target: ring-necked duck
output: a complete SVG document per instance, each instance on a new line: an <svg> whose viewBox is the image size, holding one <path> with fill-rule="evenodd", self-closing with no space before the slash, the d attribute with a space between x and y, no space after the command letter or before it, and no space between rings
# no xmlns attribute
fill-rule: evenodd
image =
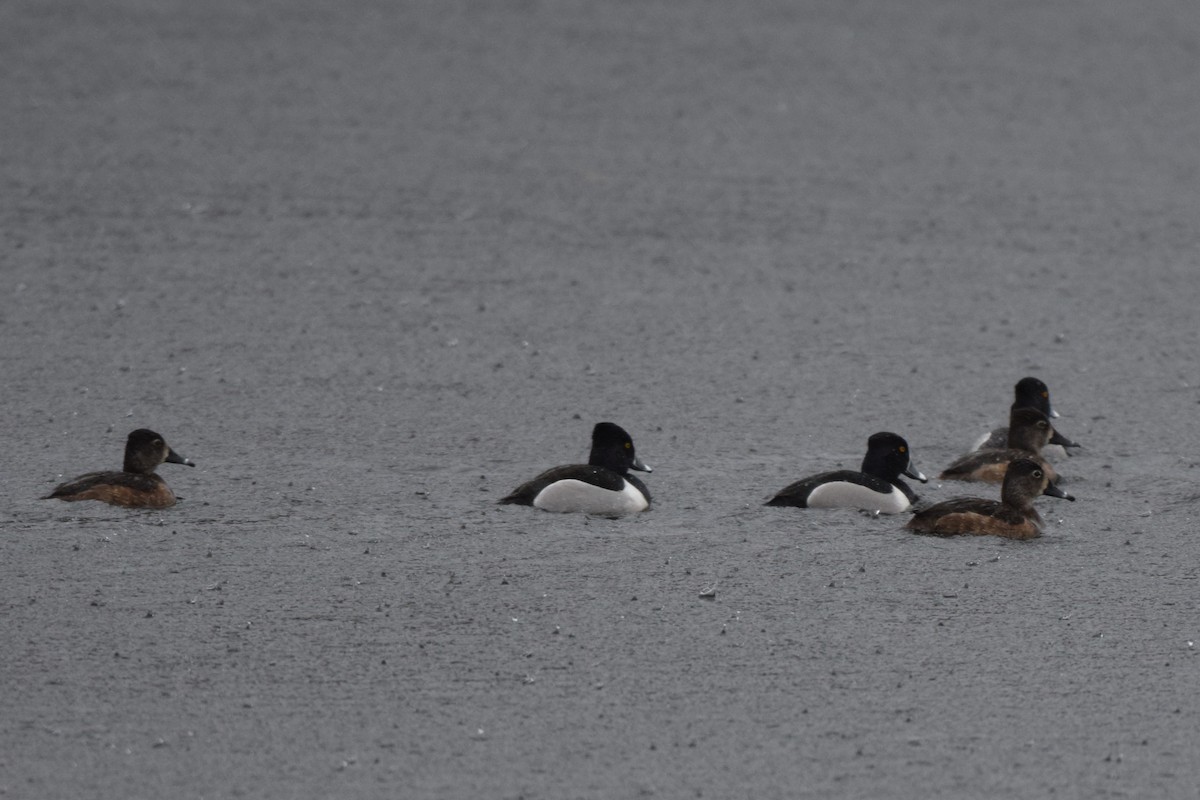
<svg viewBox="0 0 1200 800"><path fill-rule="evenodd" d="M1030 539L1039 536L1044 522L1033 506L1033 500L1043 494L1074 501L1072 497L1053 484L1041 464L1029 459L1017 459L1010 464L1003 482L1000 502L978 498L959 498L938 503L919 512L907 523L906 528L919 533L947 536L960 534L993 535L1014 539Z"/></svg>
<svg viewBox="0 0 1200 800"><path fill-rule="evenodd" d="M610 422L601 422L594 427L588 463L556 467L546 471L520 486L498 503L531 505L548 511L614 515L642 511L650 506L650 492L640 480L628 473L630 469L648 472L653 470L638 459L630 436L619 426Z"/></svg>
<svg viewBox="0 0 1200 800"><path fill-rule="evenodd" d="M1052 407L1048 388L1044 382L1034 377L1024 377L1014 386L1014 401L1010 409L1025 408L1034 408L1053 420L1060 416ZM998 427L983 436L971 447L971 452L986 449L1001 449L1006 447L1009 427ZM1071 455L1066 448L1076 448L1080 446L1063 435L1056 429L1048 444L1043 450L1043 454L1058 457Z"/></svg>
<svg viewBox="0 0 1200 800"><path fill-rule="evenodd" d="M860 471L842 470L820 473L793 483L782 490L765 505L774 506L790 506L814 508L854 508L892 514L907 510L918 497L907 484L899 478L902 474L922 482L928 480L912 466L908 444L902 436L888 432L880 432L869 437L867 452Z"/></svg>
<svg viewBox="0 0 1200 800"><path fill-rule="evenodd" d="M162 436L148 429L138 429L129 434L125 449L123 471L109 471L88 473L57 486L52 493L41 499L58 499L66 501L96 500L123 507L165 508L175 504L176 498L173 492L155 472L156 467L164 462L194 466L193 462L179 455L168 446Z"/></svg>
<svg viewBox="0 0 1200 800"><path fill-rule="evenodd" d="M1011 411L1008 439L1006 448L991 450L981 450L962 456L945 469L938 477L943 480L977 481L1001 483L1010 462L1019 458L1029 458L1041 464L1053 482L1057 482L1057 474L1040 455L1042 449L1053 435L1053 429L1045 415L1033 408L1015 408Z"/></svg>

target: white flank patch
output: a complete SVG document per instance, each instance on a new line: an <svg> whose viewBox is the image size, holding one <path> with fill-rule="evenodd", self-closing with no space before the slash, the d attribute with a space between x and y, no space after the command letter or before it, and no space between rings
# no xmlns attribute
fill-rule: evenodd
<svg viewBox="0 0 1200 800"><path fill-rule="evenodd" d="M533 505L544 510L555 512L579 512L593 514L621 514L644 511L649 505L643 494L635 487L626 481L621 491L610 491L585 482L573 479L558 480L544 489L533 499Z"/></svg>
<svg viewBox="0 0 1200 800"><path fill-rule="evenodd" d="M1048 444L1042 448L1041 453L1042 457L1048 457L1057 460L1068 457L1067 451L1064 447L1054 444ZM972 446L968 452L974 452L980 450L989 440L992 434L988 433L980 437Z"/></svg>
<svg viewBox="0 0 1200 800"><path fill-rule="evenodd" d="M968 452L978 451L991 437L991 432L988 432L979 437L971 446Z"/></svg>
<svg viewBox="0 0 1200 800"><path fill-rule="evenodd" d="M1044 457L1049 457L1058 460L1068 457L1068 453L1066 449L1060 445L1054 444L1048 444L1043 447L1040 454Z"/></svg>
<svg viewBox="0 0 1200 800"><path fill-rule="evenodd" d="M905 494L896 487L891 487L890 493L882 494L861 485L849 482L835 481L820 485L811 492L807 499L807 506L814 508L853 508L890 514L899 513L909 508L910 504Z"/></svg>

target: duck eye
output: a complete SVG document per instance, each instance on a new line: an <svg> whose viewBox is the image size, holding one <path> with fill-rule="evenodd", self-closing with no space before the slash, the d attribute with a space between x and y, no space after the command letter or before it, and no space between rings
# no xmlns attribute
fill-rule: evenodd
<svg viewBox="0 0 1200 800"><path fill-rule="evenodd" d="M905 446L899 446L898 448L898 452L902 454L907 452L907 450Z"/></svg>
<svg viewBox="0 0 1200 800"><path fill-rule="evenodd" d="M1034 478L1038 478L1039 479L1043 477L1043 474L1041 470L1036 470L1036 469L1031 473Z"/></svg>
<svg viewBox="0 0 1200 800"><path fill-rule="evenodd" d="M632 448L632 446L631 442L627 441L624 444L624 448L628 450Z"/></svg>
<svg viewBox="0 0 1200 800"><path fill-rule="evenodd" d="M1044 399L1048 399L1048 391L1044 391L1040 394Z"/></svg>

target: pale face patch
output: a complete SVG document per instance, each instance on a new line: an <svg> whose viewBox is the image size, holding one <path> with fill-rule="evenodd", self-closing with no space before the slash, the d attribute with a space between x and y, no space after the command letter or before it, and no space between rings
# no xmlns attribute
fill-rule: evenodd
<svg viewBox="0 0 1200 800"><path fill-rule="evenodd" d="M807 506L811 508L853 508L890 514L899 513L909 508L910 504L904 493L894 486L889 493L884 494L858 484L842 481L832 481L816 487L807 497Z"/></svg>
<svg viewBox="0 0 1200 800"><path fill-rule="evenodd" d="M532 505L547 511L598 514L622 514L644 511L649 504L644 495L635 487L625 480L622 491L611 491L574 479L564 479L551 484L541 491L534 499Z"/></svg>

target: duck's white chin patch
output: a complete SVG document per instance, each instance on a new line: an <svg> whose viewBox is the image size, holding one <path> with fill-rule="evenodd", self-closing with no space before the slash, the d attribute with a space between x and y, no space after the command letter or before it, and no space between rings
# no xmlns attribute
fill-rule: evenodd
<svg viewBox="0 0 1200 800"><path fill-rule="evenodd" d="M853 508L890 514L903 512L911 506L905 494L896 487L892 487L890 493L884 494L855 483L835 481L818 486L808 495L807 504L809 508Z"/></svg>
<svg viewBox="0 0 1200 800"><path fill-rule="evenodd" d="M533 505L544 510L555 512L571 512L595 514L621 514L644 511L649 505L644 495L633 485L626 481L621 491L610 491L585 482L573 479L567 479L558 481L546 487L533 499Z"/></svg>

